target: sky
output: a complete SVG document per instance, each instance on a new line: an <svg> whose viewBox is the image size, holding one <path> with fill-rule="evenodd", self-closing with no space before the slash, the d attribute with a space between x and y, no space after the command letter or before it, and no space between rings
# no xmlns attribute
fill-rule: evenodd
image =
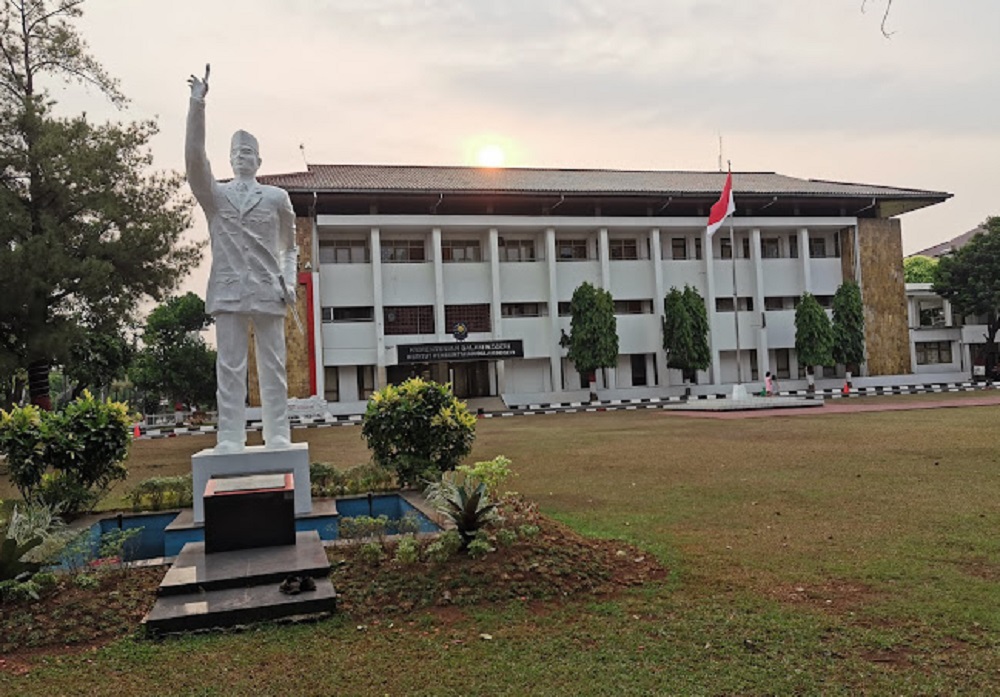
<svg viewBox="0 0 1000 697"><path fill-rule="evenodd" d="M101 120L156 119L161 130L151 143L156 169L182 170L188 75L212 66L207 110L209 155L217 177L229 176L228 149L230 133L242 127L259 137L264 174L299 171L308 163L475 165L477 150L489 144L502 148L508 166L622 169L717 170L721 150L735 171L775 171L789 176L946 191L955 195L949 202L902 216L904 253L911 253L966 232L1000 209L1000 4L997 0L894 0L883 37L880 27L887 0L842 0L375 0L88 0L77 25L91 50L132 101L123 112L76 85L51 90L63 110ZM203 295L207 263L183 287ZM196 210L191 238L208 239L203 214Z"/></svg>

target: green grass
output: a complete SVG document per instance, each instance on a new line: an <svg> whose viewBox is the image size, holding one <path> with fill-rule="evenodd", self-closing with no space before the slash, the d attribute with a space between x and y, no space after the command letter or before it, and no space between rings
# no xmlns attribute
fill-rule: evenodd
<svg viewBox="0 0 1000 697"><path fill-rule="evenodd" d="M507 486L540 503L542 511L589 535L626 539L657 556L672 570L668 580L605 599L584 598L391 615L363 625L342 616L326 623L183 638L154 643L129 638L91 654L34 656L24 677L0 672L0 694L150 694L540 695L989 694L1000 679L1000 505L1000 458L995 433L1000 407L716 420L645 411L481 420L472 461L507 454L516 473ZM182 438L136 444L132 477L180 473L207 440ZM367 458L359 429L337 428L295 433L310 440L312 457L350 466Z"/></svg>

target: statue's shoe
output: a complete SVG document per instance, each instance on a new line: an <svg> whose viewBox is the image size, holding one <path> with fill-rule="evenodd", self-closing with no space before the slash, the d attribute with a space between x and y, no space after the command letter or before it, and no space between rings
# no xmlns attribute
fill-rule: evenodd
<svg viewBox="0 0 1000 697"><path fill-rule="evenodd" d="M291 442L289 438L282 436L278 436L270 439L265 443L265 449L272 450L286 449L291 446Z"/></svg>
<svg viewBox="0 0 1000 697"><path fill-rule="evenodd" d="M231 441L222 441L217 444L213 450L217 454L229 454L241 452L245 449L245 445L242 443Z"/></svg>

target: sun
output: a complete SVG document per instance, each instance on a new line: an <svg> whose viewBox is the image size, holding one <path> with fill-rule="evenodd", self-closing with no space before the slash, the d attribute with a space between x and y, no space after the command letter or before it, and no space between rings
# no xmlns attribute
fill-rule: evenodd
<svg viewBox="0 0 1000 697"><path fill-rule="evenodd" d="M505 153L502 147L496 144L486 144L479 148L476 154L476 161L479 166L489 168L498 168L503 166L506 160Z"/></svg>

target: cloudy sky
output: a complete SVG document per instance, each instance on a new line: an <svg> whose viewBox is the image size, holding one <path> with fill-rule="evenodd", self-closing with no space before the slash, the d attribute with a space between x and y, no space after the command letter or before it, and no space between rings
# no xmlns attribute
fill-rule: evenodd
<svg viewBox="0 0 1000 697"><path fill-rule="evenodd" d="M1000 1L895 0L887 24L890 40L879 31L886 0L847 0L251 0L87 0L79 26L96 57L119 79L132 104L122 113L75 87L53 91L68 111L86 110L93 118L134 119L156 117L162 129L152 146L158 168L181 169L187 76L212 63L209 100L209 154L218 176L228 175L228 137L239 127L259 136L265 174L303 169L303 152L310 163L473 164L479 147L493 142L505 149L507 165L535 167L716 170L721 133L724 153L736 171L774 171L793 176L930 189L955 193L950 202L903 217L904 251L909 253L965 232L1000 209ZM199 212L192 236L208 236ZM187 284L202 293L203 273Z"/></svg>

